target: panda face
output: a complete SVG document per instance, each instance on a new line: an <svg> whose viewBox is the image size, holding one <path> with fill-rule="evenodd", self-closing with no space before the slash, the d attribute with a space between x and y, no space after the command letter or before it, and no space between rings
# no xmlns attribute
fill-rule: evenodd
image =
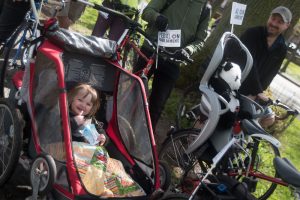
<svg viewBox="0 0 300 200"><path fill-rule="evenodd" d="M241 70L239 65L235 63L230 62L226 62L221 66L223 66L221 71L219 75L229 86L232 90L237 90L240 88L241 84Z"/></svg>

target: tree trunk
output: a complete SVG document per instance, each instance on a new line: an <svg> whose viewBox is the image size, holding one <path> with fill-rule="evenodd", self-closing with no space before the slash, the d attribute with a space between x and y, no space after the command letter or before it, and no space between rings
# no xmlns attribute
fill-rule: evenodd
<svg viewBox="0 0 300 200"><path fill-rule="evenodd" d="M241 26L235 25L234 28L234 33L238 36L248 28L251 27L261 25L265 25L272 10L273 9L278 6L281 5L288 7L291 11L293 15L293 19L289 28L284 35L287 39L292 32L293 27L299 19L300 15L300 0L250 0L237 0L234 2L245 4L247 5L246 12ZM178 87L185 87L193 82L200 80L200 77L194 75L198 74L199 68L207 56L212 54L220 38L224 32L231 30L230 20L231 10L231 3L223 10L222 18L216 28L211 34L207 40L204 49L197 56L193 65L187 67L181 68L181 77L178 83Z"/></svg>

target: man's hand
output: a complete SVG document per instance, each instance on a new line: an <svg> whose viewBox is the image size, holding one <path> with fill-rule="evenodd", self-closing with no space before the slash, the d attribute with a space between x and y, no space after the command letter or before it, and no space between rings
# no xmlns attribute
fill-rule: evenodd
<svg viewBox="0 0 300 200"><path fill-rule="evenodd" d="M259 93L258 95L257 93L257 98L262 100L263 101L269 101L269 97L268 97L263 93Z"/></svg>
<svg viewBox="0 0 300 200"><path fill-rule="evenodd" d="M155 21L155 25L159 31L166 31L168 27L168 19L167 17L163 15L159 15L159 17L158 15Z"/></svg>
<svg viewBox="0 0 300 200"><path fill-rule="evenodd" d="M175 59L178 60L182 61L186 61L190 63L194 62L193 61L190 57L190 55L187 50L183 49L178 49L180 50L176 50L174 56Z"/></svg>

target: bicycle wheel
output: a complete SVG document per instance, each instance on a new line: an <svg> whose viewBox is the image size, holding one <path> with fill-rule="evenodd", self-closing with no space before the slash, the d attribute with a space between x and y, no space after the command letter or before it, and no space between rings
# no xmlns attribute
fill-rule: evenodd
<svg viewBox="0 0 300 200"><path fill-rule="evenodd" d="M37 189L39 195L43 196L50 192L52 189L55 182L56 176L57 175L56 166L54 159L50 155L46 154L42 154L37 157L34 160L31 166L30 173L30 179L31 185L33 189Z"/></svg>
<svg viewBox="0 0 300 200"><path fill-rule="evenodd" d="M28 63L28 50L30 42L32 38L32 34L31 23L25 22L20 25L10 38L8 42L5 46L3 50L3 57L4 59L2 65L0 77L1 78L0 83L0 97L8 98L9 96L13 96L16 91L11 79L13 75L17 70L24 69L24 63Z"/></svg>
<svg viewBox="0 0 300 200"><path fill-rule="evenodd" d="M179 101L177 108L175 123L177 130L184 128L191 128L195 122L197 116L192 115L189 113L192 109L194 106L199 104L201 99L201 93L199 90L199 83L195 83L188 87L184 92L182 96Z"/></svg>
<svg viewBox="0 0 300 200"><path fill-rule="evenodd" d="M16 109L14 107L7 99L0 98L0 187L4 185L7 180L9 179L11 175L14 170L19 158L22 147L22 132L23 126L20 112Z"/></svg>
<svg viewBox="0 0 300 200"><path fill-rule="evenodd" d="M160 151L159 155L159 159L167 163L170 169L171 177L171 182L170 189L173 189L179 186L187 175L193 179L198 179L202 174L204 170L202 165L193 154L185 154L188 147L195 139L198 135L200 131L195 129L189 129L185 130L178 131L170 135L164 142Z"/></svg>
<svg viewBox="0 0 300 200"><path fill-rule="evenodd" d="M250 180L250 185L248 184L248 188L257 199L262 200L268 199L271 194L273 193L277 186L278 185L268 180L264 179L263 176L268 176L269 178L273 178L277 177L277 174L273 164L273 159L278 156L280 156L280 153L277 147L276 147L268 141L262 139L254 138L253 144L248 144L248 149L253 160L252 161L249 177L251 177L247 179L243 177L243 181L247 184ZM252 187L251 182L253 183L257 182L256 186ZM245 159L245 166L247 166L248 159Z"/></svg>
<svg viewBox="0 0 300 200"><path fill-rule="evenodd" d="M269 127L268 127L267 131L272 134L284 132L292 123L294 121L298 114L298 112L296 111L291 112L291 110L288 111L286 107L278 105L274 105L276 106L271 106L271 108L275 114L275 122Z"/></svg>
<svg viewBox="0 0 300 200"><path fill-rule="evenodd" d="M169 170L169 166L163 161L159 161L159 169L160 177L161 189L165 191L169 188L171 180L171 175Z"/></svg>

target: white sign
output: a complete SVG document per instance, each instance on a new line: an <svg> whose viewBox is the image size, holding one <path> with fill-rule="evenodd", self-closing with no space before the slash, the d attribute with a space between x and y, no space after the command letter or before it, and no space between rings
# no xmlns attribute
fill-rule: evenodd
<svg viewBox="0 0 300 200"><path fill-rule="evenodd" d="M181 30L168 30L165 32L158 32L158 44L159 46L170 47L180 47L181 45Z"/></svg>
<svg viewBox="0 0 300 200"><path fill-rule="evenodd" d="M234 2L232 3L232 7L230 23L231 24L241 25L242 24L246 9L246 7L247 5Z"/></svg>

